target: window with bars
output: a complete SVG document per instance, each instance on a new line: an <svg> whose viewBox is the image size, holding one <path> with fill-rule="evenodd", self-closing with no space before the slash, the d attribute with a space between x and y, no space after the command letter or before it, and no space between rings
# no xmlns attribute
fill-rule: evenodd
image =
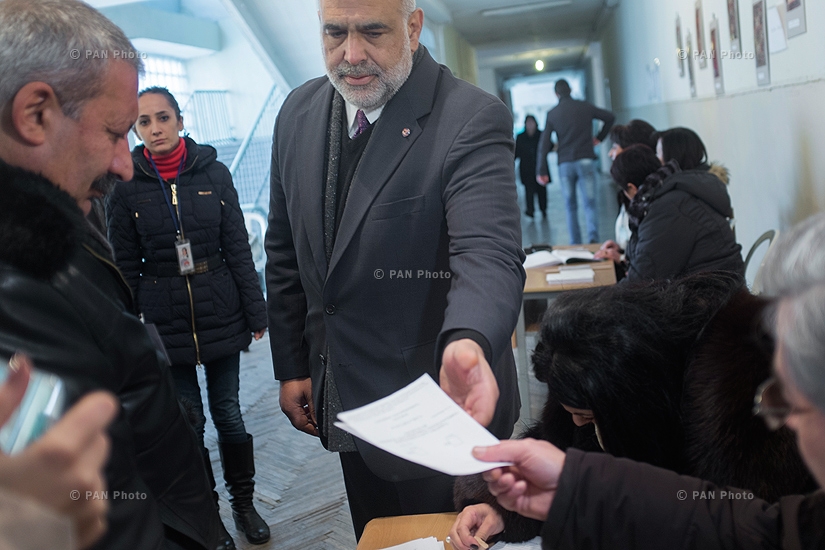
<svg viewBox="0 0 825 550"><path fill-rule="evenodd" d="M155 86L162 86L167 88L175 97L181 107L186 104L190 95L188 79L185 65L183 61L179 59L169 57L153 56L148 56L144 61L145 69L145 73L140 80L140 89Z"/></svg>

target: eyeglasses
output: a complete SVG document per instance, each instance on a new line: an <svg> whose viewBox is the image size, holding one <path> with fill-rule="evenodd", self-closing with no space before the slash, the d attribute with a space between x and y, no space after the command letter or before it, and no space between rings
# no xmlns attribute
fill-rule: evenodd
<svg viewBox="0 0 825 550"><path fill-rule="evenodd" d="M769 430L773 431L777 430L785 425L790 415L799 415L813 412L816 410L813 406L805 407L793 406L784 398L780 381L775 377L771 377L760 385L757 390L754 401L753 413L763 418Z"/></svg>
<svg viewBox="0 0 825 550"><path fill-rule="evenodd" d="M777 430L785 425L789 416L794 410L792 406L783 398L781 384L777 378L771 377L761 384L757 389L754 399L753 413L763 419L769 430L773 431Z"/></svg>

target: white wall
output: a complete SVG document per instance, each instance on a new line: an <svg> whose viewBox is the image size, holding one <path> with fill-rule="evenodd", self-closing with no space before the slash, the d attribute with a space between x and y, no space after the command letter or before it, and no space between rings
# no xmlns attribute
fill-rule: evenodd
<svg viewBox="0 0 825 550"><path fill-rule="evenodd" d="M737 220L737 236L745 249L765 230L772 228L782 229L825 208L825 148L822 144L825 113L825 3L821 0L806 0L808 33L789 39L787 50L770 56L772 86L758 87L754 59L721 60L726 94L720 97L715 94L711 60L704 70L694 61L698 98L691 99L687 71L684 77L679 76L676 54L675 21L677 13L681 16L683 38L689 30L696 47L694 0L624 0L602 35L605 70L611 86L612 103L620 124L636 117L645 119L660 129L676 126L687 126L697 131L705 143L711 159L723 162L732 172L730 192ZM722 51L730 50L726 0L703 0L706 47L710 47L710 22L714 12L719 19ZM739 4L742 51L754 52L752 0L737 0ZM660 59L661 101L650 102L648 68L656 57ZM785 0L768 0L769 7Z"/></svg>
<svg viewBox="0 0 825 550"><path fill-rule="evenodd" d="M222 31L223 47L220 52L208 56L187 61L187 68L191 90L225 90L229 92L229 107L233 125L233 133L236 138L243 139L251 128L275 81L241 30L230 18L219 22Z"/></svg>

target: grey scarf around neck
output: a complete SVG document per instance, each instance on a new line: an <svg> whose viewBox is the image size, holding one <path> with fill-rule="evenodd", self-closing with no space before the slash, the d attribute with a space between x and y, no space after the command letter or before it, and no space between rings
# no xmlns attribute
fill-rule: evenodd
<svg viewBox="0 0 825 550"><path fill-rule="evenodd" d="M327 132L327 160L323 207L323 228L327 268L328 270L335 240L337 200L346 200L346 197L337 197L337 185L339 174L343 133L343 119L345 115L344 100L340 93L336 90L333 97ZM354 440L350 434L336 427L333 423L337 418L337 414L343 411L343 407L333 374L333 352L327 347L323 398L323 409L322 428L327 440L328 450L335 452L357 452ZM413 70L424 56L425 46L420 46L413 54Z"/></svg>

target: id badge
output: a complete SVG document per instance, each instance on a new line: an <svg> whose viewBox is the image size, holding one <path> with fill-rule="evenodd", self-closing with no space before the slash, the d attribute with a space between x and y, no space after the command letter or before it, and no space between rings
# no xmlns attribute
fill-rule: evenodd
<svg viewBox="0 0 825 550"><path fill-rule="evenodd" d="M192 253L191 242L187 239L179 239L176 243L176 250L179 267L179 271L181 275L186 275L192 273L194 273L195 269Z"/></svg>

